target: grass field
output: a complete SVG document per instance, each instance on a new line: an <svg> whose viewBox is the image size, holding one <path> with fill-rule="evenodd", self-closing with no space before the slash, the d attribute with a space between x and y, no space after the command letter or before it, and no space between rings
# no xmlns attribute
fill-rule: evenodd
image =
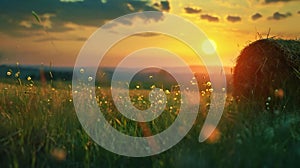
<svg viewBox="0 0 300 168"><path fill-rule="evenodd" d="M253 110L249 107L244 109L237 108L237 103L231 98L229 92L226 107L221 120L217 128L209 139L202 143L198 143L198 137L209 106L209 91L202 91L201 103L197 120L193 127L185 138L171 149L158 155L141 158L133 158L117 155L102 148L91 140L80 125L75 112L72 100L72 91L70 83L64 82L55 82L46 85L25 81L21 84L10 81L0 82L0 167L197 167L296 167L300 165L300 113L299 109L281 112L275 114L263 110L259 111ZM130 121L124 117L114 108L107 88L97 88L97 100L108 122L118 130L133 136L143 136L143 130L138 123ZM158 133L170 125L174 120L179 108L175 98L177 94L170 90L172 108L168 107L159 119L154 122L146 123L153 133ZM131 91L132 100L136 107L143 109L147 107L147 101L143 98L149 91L136 89Z"/></svg>

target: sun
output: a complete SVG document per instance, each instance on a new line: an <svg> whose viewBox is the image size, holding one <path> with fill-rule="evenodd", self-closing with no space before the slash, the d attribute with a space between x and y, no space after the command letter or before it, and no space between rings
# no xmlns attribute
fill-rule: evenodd
<svg viewBox="0 0 300 168"><path fill-rule="evenodd" d="M209 39L205 39L207 40L203 41L202 46L202 50L205 52L203 53L210 54L216 53L217 47L217 46L214 40Z"/></svg>

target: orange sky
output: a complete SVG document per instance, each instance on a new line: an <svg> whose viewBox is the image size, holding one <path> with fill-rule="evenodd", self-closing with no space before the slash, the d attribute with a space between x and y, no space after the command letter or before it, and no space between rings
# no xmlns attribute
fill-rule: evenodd
<svg viewBox="0 0 300 168"><path fill-rule="evenodd" d="M26 4L15 7L14 1L24 3L23 1L13 0L4 0L0 2L1 13L0 11L0 60L1 64L14 64L18 62L21 64L43 64L47 65L51 62L56 66L73 66L77 56L86 39L105 22L128 13L147 10L157 10L167 12L181 16L189 20L195 24L208 35L211 40L215 41L219 54L225 66L233 66L236 58L242 48L251 42L259 38L258 33L265 37L270 27L270 37L274 36L282 38L299 38L300 34L300 0L207 0L203 1L195 0L173 0L168 2L152 1L142 1L138 2L128 0L124 1L114 0L116 1L104 0L91 3L90 0L81 1L71 0L65 0L64 2L57 0L41 0L45 3L35 4ZM116 64L117 60L136 49L156 45L160 47L169 49L180 55L191 64L198 63L194 54L189 49L179 42L173 39L162 35L147 37L133 36L118 43L107 55L102 65L111 65ZM40 25L31 13L32 10L39 14L41 21ZM179 25L169 28L181 31ZM143 44L137 43L142 40ZM93 13L98 14L94 17Z"/></svg>

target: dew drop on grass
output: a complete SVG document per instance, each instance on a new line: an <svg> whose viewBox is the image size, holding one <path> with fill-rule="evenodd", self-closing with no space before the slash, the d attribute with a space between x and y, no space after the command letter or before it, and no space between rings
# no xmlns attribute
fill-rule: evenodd
<svg viewBox="0 0 300 168"><path fill-rule="evenodd" d="M82 68L80 70L81 75L82 74L86 71Z"/></svg>

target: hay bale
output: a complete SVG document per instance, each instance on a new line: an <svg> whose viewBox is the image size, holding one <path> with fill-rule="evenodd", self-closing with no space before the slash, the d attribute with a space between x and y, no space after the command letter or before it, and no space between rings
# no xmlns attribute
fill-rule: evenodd
<svg viewBox="0 0 300 168"><path fill-rule="evenodd" d="M296 40L270 39L262 39L252 43L243 49L237 60L233 76L233 95L241 101L252 101L261 102L264 106L266 100L275 99L281 99L286 101L286 104L300 105L300 72L300 41Z"/></svg>

